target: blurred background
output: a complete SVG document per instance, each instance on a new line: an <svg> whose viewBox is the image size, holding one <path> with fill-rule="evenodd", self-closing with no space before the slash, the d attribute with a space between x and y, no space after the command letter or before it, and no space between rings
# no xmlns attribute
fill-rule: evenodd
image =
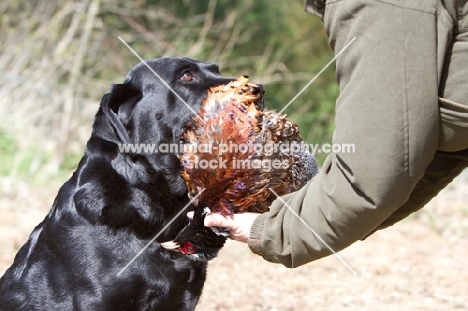
<svg viewBox="0 0 468 311"><path fill-rule="evenodd" d="M250 75L251 80L265 85L267 106L280 110L333 58L322 23L318 18L304 12L304 0L277 1L263 0L228 1L160 0L35 0L2 0L0 5L0 276L7 267L33 228L44 218L61 184L68 179L78 163L91 132L91 125L103 94L109 90L111 84L122 82L127 72L139 61L117 37L121 36L143 59L171 56L191 58L218 63L224 76ZM250 253L244 244L230 242L210 265L209 274L199 310L467 310L468 270L465 263L468 252L468 178L466 174L459 178L424 209L383 233L378 232L363 243L359 242L341 253L359 275L355 277L333 257L292 270L268 263ZM330 143L334 124L334 104L338 94L333 64L285 111L291 119L299 124L303 138L309 143ZM323 162L323 155L317 155L319 162Z"/></svg>
<svg viewBox="0 0 468 311"><path fill-rule="evenodd" d="M305 13L303 0L273 3L267 0L217 1L99 0L78 1L64 0L7 0L0 4L1 23L0 42L0 115L2 119L0 126L0 149L2 153L1 174L26 177L39 182L75 168L91 132L91 124L103 94L108 91L111 83L121 83L127 72L139 61L117 37L121 36L144 60L168 56L185 57L219 64L222 75L236 77L245 73L254 81L265 84L268 106L279 110L290 101L303 86L333 57L320 20ZM319 143L330 141L333 125L333 108L338 89L334 77L334 70L331 66L285 112L298 123L307 142Z"/></svg>

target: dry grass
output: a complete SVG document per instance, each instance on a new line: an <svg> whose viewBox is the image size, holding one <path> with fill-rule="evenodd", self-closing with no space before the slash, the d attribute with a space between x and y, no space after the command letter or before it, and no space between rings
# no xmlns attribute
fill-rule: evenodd
<svg viewBox="0 0 468 311"><path fill-rule="evenodd" d="M311 75L303 72L293 73L286 67L278 53L273 53L272 49L279 39L274 36L262 55L244 55L238 60L232 56L239 46L251 41L252 32L248 23L243 23L240 17L248 13L254 1L250 0L241 2L234 10L228 10L224 19L214 18L221 5L217 0L209 0L205 12L195 14L189 10L184 17L179 17L177 11L190 6L154 5L149 9L145 8L146 1L58 0L41 0L37 1L15 0L0 3L0 101L0 156L6 135L14 143L15 159L8 155L8 164L0 163L0 171L10 176L24 175L35 176L47 179L56 175L70 156L72 162L80 155L90 135L92 121L102 97L110 87L111 83L121 83L130 69L139 61L117 37L122 37L145 59L169 56L180 56L209 61L216 61L225 72L245 73L240 68L249 68L249 75L265 83L305 82Z"/></svg>
<svg viewBox="0 0 468 311"><path fill-rule="evenodd" d="M296 310L465 310L468 303L468 269L466 262L468 250L468 185L465 177L446 189L425 208L414 216L384 231L377 233L364 242L359 242L340 253L359 275L352 275L335 257L329 257L296 269L289 269L270 263L251 253L245 245L235 242L229 242L218 258L209 263L208 278L202 298L197 310L203 311ZM17 250L25 241L35 225L41 221L47 212L60 185L56 183L42 188L32 186L25 182L3 178L0 182L0 244L3 250L0 254L0 274L10 265Z"/></svg>

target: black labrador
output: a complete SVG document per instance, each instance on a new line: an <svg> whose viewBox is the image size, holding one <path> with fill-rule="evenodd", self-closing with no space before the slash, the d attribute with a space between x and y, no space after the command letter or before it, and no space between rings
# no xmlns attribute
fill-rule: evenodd
<svg viewBox="0 0 468 311"><path fill-rule="evenodd" d="M194 111L198 110L210 87L228 83L231 79L221 77L217 65L181 58L161 58L138 64L129 73L123 83L114 85L109 93L103 96L84 155L72 177L60 189L50 212L31 234L28 241L19 251L13 263L0 280L0 310L179 310L193 310L199 299L206 276L206 263L193 261L183 254L169 251L161 247L159 242L172 240L187 223L186 212L173 219L189 202L186 186L180 175L180 162L175 153L123 151L124 144L149 144L157 147L163 144L177 144ZM158 238L129 265L130 261L159 233Z"/></svg>

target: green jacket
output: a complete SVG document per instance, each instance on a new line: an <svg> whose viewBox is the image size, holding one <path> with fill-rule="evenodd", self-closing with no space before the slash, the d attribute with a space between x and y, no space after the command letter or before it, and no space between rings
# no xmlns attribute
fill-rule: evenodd
<svg viewBox="0 0 468 311"><path fill-rule="evenodd" d="M468 165L468 1L340 0L307 0L306 10L322 18L332 49L338 54L346 44L356 38L336 60L337 78L341 93L336 103L336 127L333 138L333 145L354 144L355 153L332 153L328 155L320 172L301 190L274 201L269 212L258 217L254 222L248 243L252 251L273 262L281 263L288 267L295 267L338 251L380 229L390 226L422 207Z"/></svg>

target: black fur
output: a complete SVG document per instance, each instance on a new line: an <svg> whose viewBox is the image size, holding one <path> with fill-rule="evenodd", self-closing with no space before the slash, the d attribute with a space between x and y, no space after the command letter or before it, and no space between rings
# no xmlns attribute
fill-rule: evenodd
<svg viewBox="0 0 468 311"><path fill-rule="evenodd" d="M121 275L119 271L189 202L185 185L180 175L180 162L175 154L120 153L118 145L122 143L179 143L181 135L193 114L142 62L131 70L123 83L115 85L103 98L93 126L93 132L77 169L71 178L62 186L48 215L34 230L26 243L17 254L13 264L0 280L0 310L193 310L200 296L206 275L206 263L193 261L182 254L166 250L157 242L172 240L187 223L186 212L182 213ZM217 65L179 58L163 58L146 62L197 112L209 88L233 80L221 77ZM189 69L194 78L190 82L179 78Z"/></svg>

